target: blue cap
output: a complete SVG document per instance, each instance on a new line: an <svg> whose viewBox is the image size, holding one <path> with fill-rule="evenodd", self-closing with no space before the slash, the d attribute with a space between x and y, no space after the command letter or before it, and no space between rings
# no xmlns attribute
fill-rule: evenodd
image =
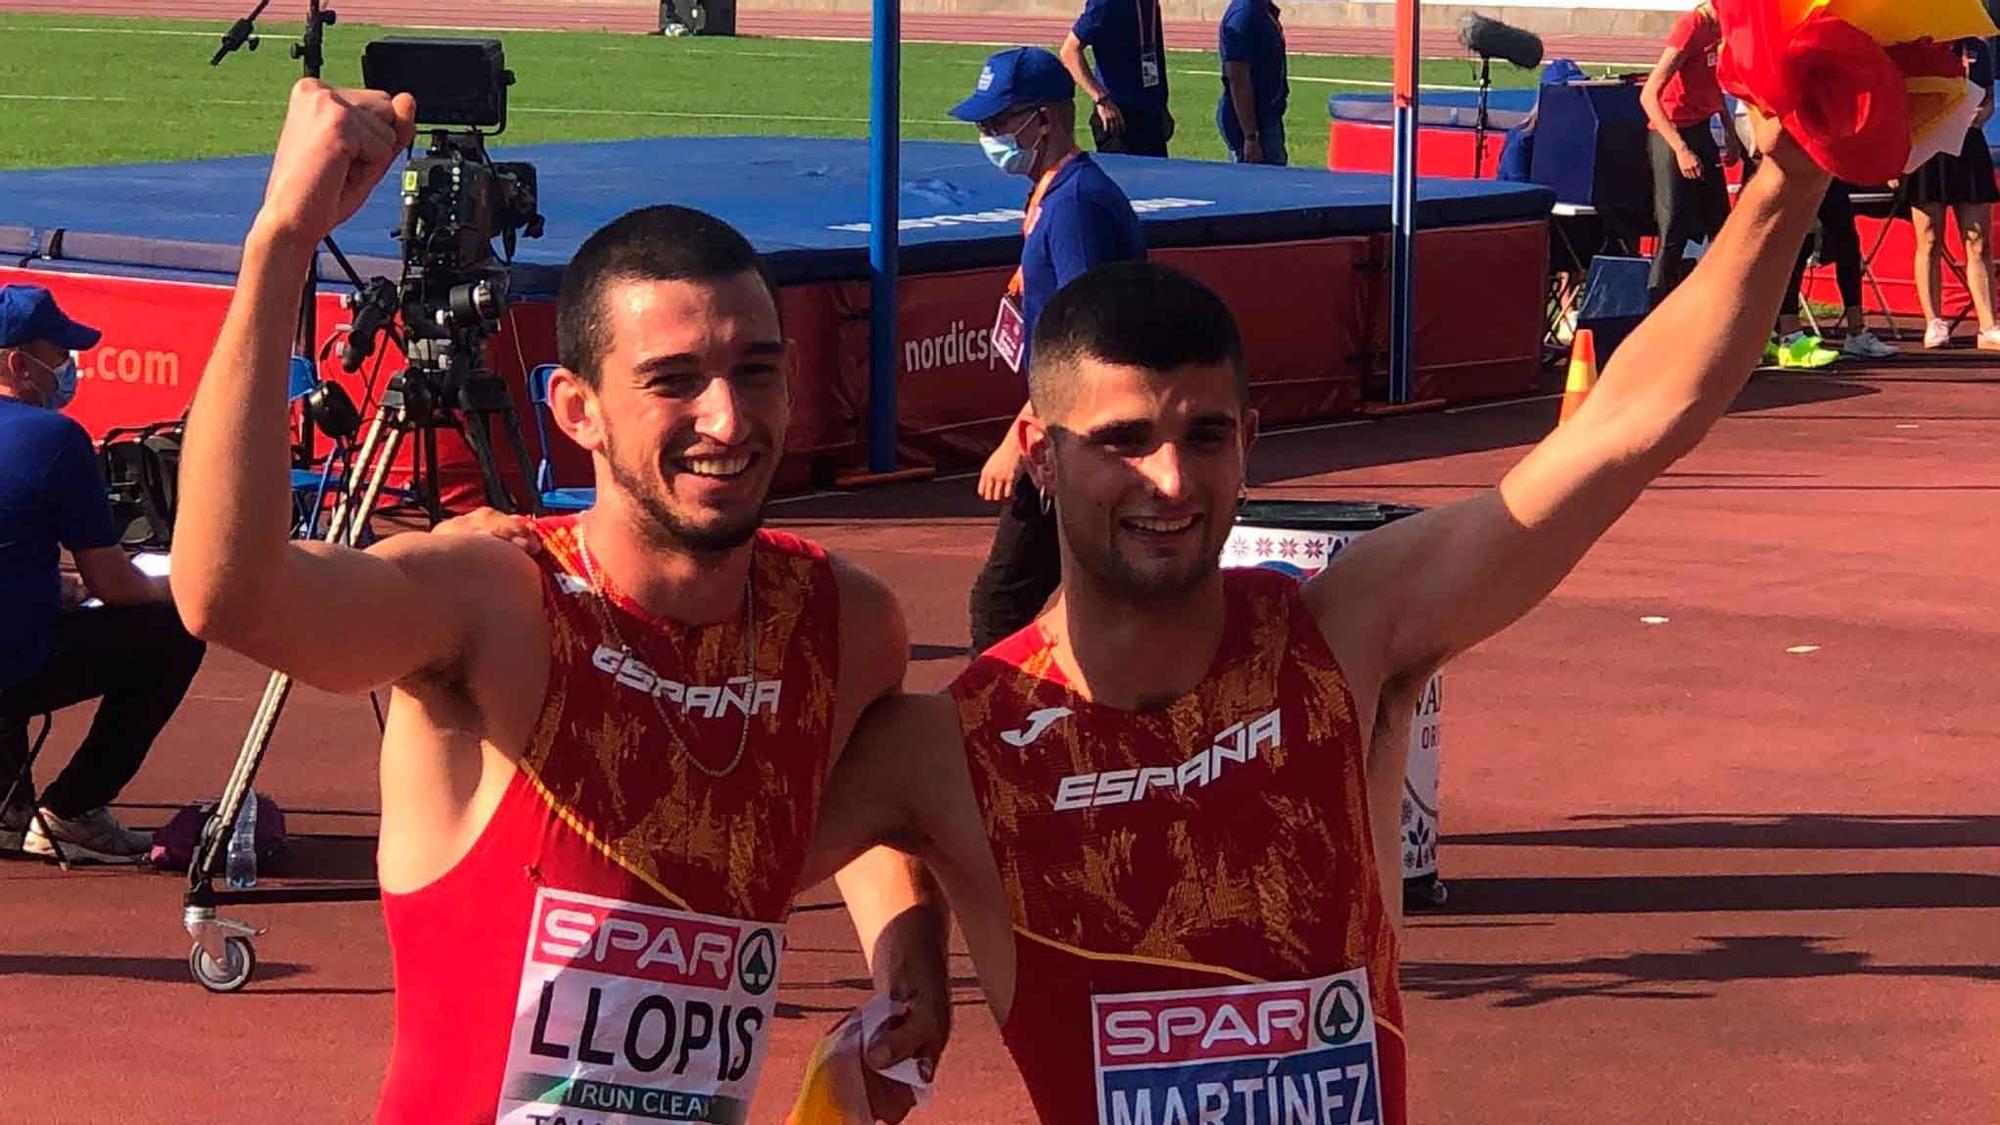
<svg viewBox="0 0 2000 1125"><path fill-rule="evenodd" d="M952 116L963 121L975 123L987 120L1013 107L1032 104L1073 101L1075 87L1074 80L1057 56L1042 48L1020 47L998 52L989 58L981 71L973 93L950 110Z"/></svg>
<svg viewBox="0 0 2000 1125"><path fill-rule="evenodd" d="M59 308L53 296L45 287L31 285L9 285L0 288L0 347L14 347L36 341L48 341L70 351L95 347L102 336L98 330L71 320Z"/></svg>

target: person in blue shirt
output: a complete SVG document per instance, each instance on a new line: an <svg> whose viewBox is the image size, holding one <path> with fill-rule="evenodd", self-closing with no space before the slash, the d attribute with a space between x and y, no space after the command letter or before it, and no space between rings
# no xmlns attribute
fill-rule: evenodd
<svg viewBox="0 0 2000 1125"><path fill-rule="evenodd" d="M157 736L177 709L201 663L205 648L180 625L165 578L143 574L121 549L95 450L83 426L59 413L76 391L78 374L72 351L96 346L101 334L65 316L47 290L37 286L0 287L0 790L14 791L0 813L0 849L54 856L53 836L69 860L132 864L148 858L150 834L126 830L106 807L137 772ZM85 738L66 767L39 795L15 786L28 752L27 724L31 717L93 699L101 701ZM67 580L59 568L59 548L69 549L81 582ZM104 604L82 606L86 592Z"/></svg>
<svg viewBox="0 0 2000 1125"><path fill-rule="evenodd" d="M1168 85L1160 0L1089 0L1059 49L1063 64L1093 102L1092 131L1098 152L1164 157L1176 126L1168 105ZM1088 46L1096 64L1094 71L1083 56Z"/></svg>
<svg viewBox="0 0 2000 1125"><path fill-rule="evenodd" d="M1231 0L1219 24L1219 52L1223 70L1222 91L1216 113L1217 125L1233 162L1284 165L1288 163L1284 119L1289 93L1285 39L1278 6L1270 0Z"/></svg>
<svg viewBox="0 0 2000 1125"><path fill-rule="evenodd" d="M994 331L993 352L1025 378L1030 360L1028 344L1043 305L1066 284L1101 263L1145 258L1144 239L1136 214L1121 188L1076 144L1073 78L1059 59L1043 49L1022 47L996 53L985 63L972 94L950 110L953 117L976 125L986 158L1002 171L1034 182L1027 210L1021 263L1003 296ZM1005 503L990 555L970 595L972 651L980 652L1031 622L1061 581L1055 518L1021 466L1020 429L1031 408L1025 404L979 475L979 495L990 502Z"/></svg>

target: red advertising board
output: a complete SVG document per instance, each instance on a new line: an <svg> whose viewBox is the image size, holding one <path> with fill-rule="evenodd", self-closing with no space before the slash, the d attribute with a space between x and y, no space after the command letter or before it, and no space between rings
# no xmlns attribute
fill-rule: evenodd
<svg viewBox="0 0 2000 1125"><path fill-rule="evenodd" d="M1205 280L1229 303L1241 326L1256 405L1271 426L1349 414L1385 353L1386 243L1381 235L1277 243L1171 248L1154 257ZM1524 222L1420 232L1418 381L1425 394L1460 399L1518 392L1531 385L1536 369L1547 224ZM1009 269L989 268L905 277L899 287L898 370L900 463L954 470L979 465L1025 397L1025 381L992 356L988 337ZM105 330L103 345L80 358L85 378L72 413L93 433L180 417L207 363L231 293L222 285L0 268L0 284L18 281L47 285L74 317ZM777 487L792 492L864 463L868 388L868 289L864 283L787 286L782 294L786 328L797 349L792 422ZM489 366L509 383L531 456L540 457L534 414L525 392L527 371L555 359L554 308L548 301L513 304L488 352ZM441 483L452 507L478 500L480 477L462 440L448 431L439 436ZM323 361L320 368L367 409L402 363L387 340L356 375ZM592 474L587 456L551 431L556 483L587 486ZM349 320L333 293L319 296L320 353L331 355ZM495 432L503 473L518 495L520 483L503 437ZM397 459L405 480L414 442Z"/></svg>

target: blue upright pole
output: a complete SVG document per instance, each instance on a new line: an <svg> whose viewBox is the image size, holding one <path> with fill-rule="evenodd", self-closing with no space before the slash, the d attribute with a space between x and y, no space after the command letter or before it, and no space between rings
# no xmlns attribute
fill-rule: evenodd
<svg viewBox="0 0 2000 1125"><path fill-rule="evenodd" d="M871 292L870 348L869 472L886 473L895 470L897 425L897 328L899 135L900 73L900 0L873 0L870 159L870 232L869 249Z"/></svg>
<svg viewBox="0 0 2000 1125"><path fill-rule="evenodd" d="M1398 406L1413 402L1414 286L1414 238L1416 230L1416 182L1419 97L1418 66L1421 18L1419 0L1398 0L1394 68L1392 242L1390 350L1390 402Z"/></svg>

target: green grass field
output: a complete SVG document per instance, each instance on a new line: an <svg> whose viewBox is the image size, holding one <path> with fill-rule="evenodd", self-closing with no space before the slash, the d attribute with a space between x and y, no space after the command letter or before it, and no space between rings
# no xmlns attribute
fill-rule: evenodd
<svg viewBox="0 0 2000 1125"><path fill-rule="evenodd" d="M287 52L299 26L265 22L263 49L239 52L214 69L206 64L223 27L184 21L90 19L66 16L0 15L0 167L79 165L176 159L269 151L281 119L287 87L300 71ZM574 32L504 32L509 67L517 74L507 141L516 143L706 134L866 136L870 49L865 43L743 38L666 39ZM947 108L967 91L990 47L909 43L904 49L902 126L907 139L970 140L970 130L946 117ZM1387 59L1293 56L1288 130L1294 164L1317 166L1323 161L1327 94L1387 82ZM1213 123L1220 64L1211 52L1174 52L1170 63L1178 128L1175 155L1219 159L1225 155ZM356 84L363 44L393 29L342 22L327 31L327 79ZM1427 84L1468 85L1473 77L1465 60L1431 60L1422 69ZM1495 81L1523 85L1534 76L1509 69Z"/></svg>

